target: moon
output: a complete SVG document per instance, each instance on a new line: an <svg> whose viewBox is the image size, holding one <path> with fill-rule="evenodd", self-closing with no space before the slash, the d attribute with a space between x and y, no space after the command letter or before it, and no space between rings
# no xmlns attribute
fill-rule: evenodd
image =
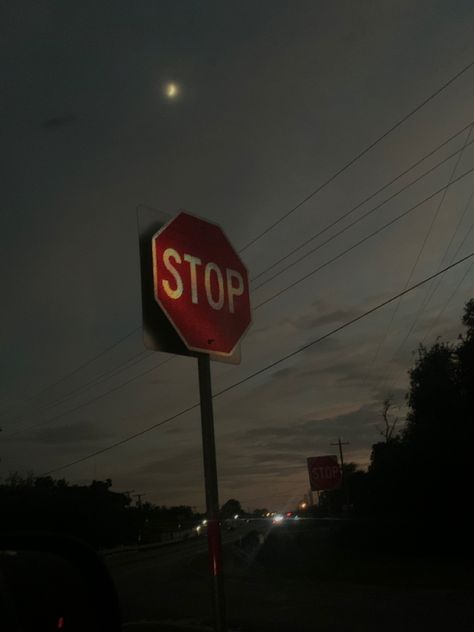
<svg viewBox="0 0 474 632"><path fill-rule="evenodd" d="M180 90L178 85L174 82L169 82L165 85L164 92L166 97L171 100L175 99L178 97Z"/></svg>

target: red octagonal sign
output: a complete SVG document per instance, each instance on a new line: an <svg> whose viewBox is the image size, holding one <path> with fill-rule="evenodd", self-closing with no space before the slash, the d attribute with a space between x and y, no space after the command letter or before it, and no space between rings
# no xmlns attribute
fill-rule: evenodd
<svg viewBox="0 0 474 632"><path fill-rule="evenodd" d="M246 268L220 227L184 212L180 213L154 235L152 240L154 285L155 299L167 316L189 350L230 356L251 322L248 275Z"/></svg>
<svg viewBox="0 0 474 632"><path fill-rule="evenodd" d="M340 486L342 479L342 472L336 456L328 455L329 456L309 457L307 461L311 490L314 491L325 491L332 490Z"/></svg>

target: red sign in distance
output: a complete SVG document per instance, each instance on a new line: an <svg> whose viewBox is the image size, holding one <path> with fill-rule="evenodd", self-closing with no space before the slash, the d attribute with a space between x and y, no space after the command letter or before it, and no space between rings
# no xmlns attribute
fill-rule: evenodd
<svg viewBox="0 0 474 632"><path fill-rule="evenodd" d="M342 478L342 473L336 456L332 456L309 457L307 460L310 483L312 491L328 491L336 488L340 486Z"/></svg>
<svg viewBox="0 0 474 632"><path fill-rule="evenodd" d="M194 351L227 356L232 354L251 322L248 273L240 258L219 226L181 211L177 216L154 235L152 241L154 285L155 299L189 349Z"/></svg>

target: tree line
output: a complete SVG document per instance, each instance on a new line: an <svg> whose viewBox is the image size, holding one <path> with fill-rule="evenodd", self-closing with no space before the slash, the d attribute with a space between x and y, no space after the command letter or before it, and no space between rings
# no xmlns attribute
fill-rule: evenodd
<svg viewBox="0 0 474 632"><path fill-rule="evenodd" d="M382 412L384 424L381 430L383 439L372 446L370 464L366 473L350 462L344 469L342 488L323 494L321 500L321 509L342 515L347 507L353 517L383 521L388 525L408 525L426 535L429 530L437 540L455 537L460 542L470 541L474 521L472 517L472 465L474 442L474 298L465 304L462 320L463 330L454 343L437 340L431 347L419 345L414 365L409 372L409 387L406 397L408 411L405 424L399 430L396 417L391 414L391 403L389 399L384 402Z"/></svg>
<svg viewBox="0 0 474 632"><path fill-rule="evenodd" d="M69 535L87 542L95 548L112 548L121 545L156 542L173 532L191 530L201 516L188 506L167 507L144 503L134 507L129 494L112 491L112 482L110 478L103 481L94 480L90 485L77 485L68 483L65 479L54 480L50 477L36 477L31 474L25 477L13 472L0 485L1 530L9 532L28 531L44 531Z"/></svg>
<svg viewBox="0 0 474 632"><path fill-rule="evenodd" d="M81 539L97 549L104 549L132 545L142 545L202 535L205 531L205 515L195 511L191 506L185 505L172 506L156 505L150 502L140 502L134 506L129 493L113 491L111 478L104 481L94 480L88 485L71 484L66 479L54 479L49 476L20 475L14 472L0 483L0 531L14 533L21 531L59 533ZM224 522L237 516L247 517L238 500L230 499L221 506L221 516Z"/></svg>

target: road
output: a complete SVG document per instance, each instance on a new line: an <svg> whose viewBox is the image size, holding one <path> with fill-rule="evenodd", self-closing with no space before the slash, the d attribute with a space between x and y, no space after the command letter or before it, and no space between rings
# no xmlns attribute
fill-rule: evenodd
<svg viewBox="0 0 474 632"><path fill-rule="evenodd" d="M267 554L255 556L234 544L239 539L249 540L253 525L243 525L240 530L224 535L224 548L227 606L229 630L243 632L394 632L444 631L454 629L458 632L472 632L474 628L472 589L422 585L405 580L390 583L390 578L374 577L374 581L355 582L350 579L324 579L282 570L290 567L289 560L298 557L297 538L291 531L281 530L282 538L273 531L263 544L257 544L256 550ZM119 554L108 558L108 565L117 587L122 605L125 632L167 632L171 630L212 630L210 592L207 578L206 539L202 537L194 541L179 543L158 549ZM308 550L300 550L299 554L307 558ZM342 558L342 565L352 565ZM324 548L324 537L318 535Z"/></svg>
<svg viewBox="0 0 474 632"><path fill-rule="evenodd" d="M212 621L209 586L206 573L207 541L205 534L193 539L156 548L119 553L106 557L106 562L116 585L121 603L125 630L162 630L175 629L170 624L178 625L182 629L192 629L197 625L210 626ZM223 537L224 550L247 534L250 529L249 525L243 523L232 532L224 532Z"/></svg>

